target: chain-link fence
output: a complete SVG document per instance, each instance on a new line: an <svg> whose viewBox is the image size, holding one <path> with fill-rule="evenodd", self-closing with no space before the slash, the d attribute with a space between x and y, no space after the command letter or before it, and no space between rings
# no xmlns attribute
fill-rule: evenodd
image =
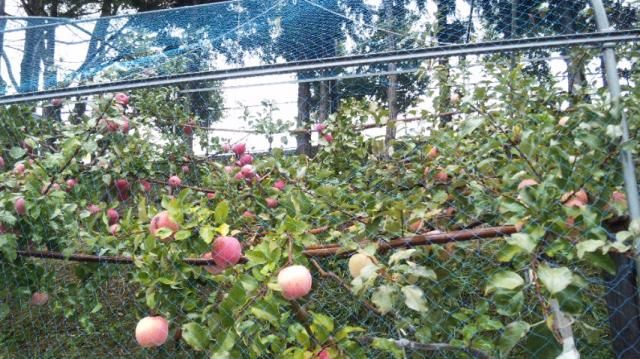
<svg viewBox="0 0 640 359"><path fill-rule="evenodd" d="M640 325L636 254L638 205L635 162L640 114L638 24L640 4L630 1L388 1L254 1L244 0L129 14L125 2L96 19L71 20L53 17L0 17L2 60L0 191L0 319L2 357L70 357L423 358L634 358L640 355Z"/></svg>

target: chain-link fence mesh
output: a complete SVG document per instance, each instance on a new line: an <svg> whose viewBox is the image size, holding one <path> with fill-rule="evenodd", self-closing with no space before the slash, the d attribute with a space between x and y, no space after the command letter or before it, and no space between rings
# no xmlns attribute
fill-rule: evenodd
<svg viewBox="0 0 640 359"><path fill-rule="evenodd" d="M80 21L52 18L1 18L3 103L39 100L4 107L0 112L2 146L0 208L0 318L1 355L9 357L123 357L464 358L635 358L640 353L640 324L634 243L639 230L629 214L620 153L636 154L640 96L638 92L637 2L604 2L612 29L598 33L590 1L248 1L244 0ZM615 47L623 93L621 103L610 96L601 53L604 46ZM302 268L289 281L278 274L291 265L302 265L312 274L311 290ZM630 140L625 140L621 113L627 118ZM237 238L243 250L238 258L233 238ZM141 322L144 317L163 317L156 322Z"/></svg>

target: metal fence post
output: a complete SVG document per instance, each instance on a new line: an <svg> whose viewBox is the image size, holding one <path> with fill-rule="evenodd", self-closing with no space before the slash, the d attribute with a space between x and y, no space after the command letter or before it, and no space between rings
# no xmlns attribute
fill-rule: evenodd
<svg viewBox="0 0 640 359"><path fill-rule="evenodd" d="M636 255L634 259L635 265L632 265L630 260L613 257L617 266L617 275L609 280L610 286L606 295L610 315L609 319L614 351L617 358L633 358L640 354L640 346L637 341L640 334L640 303L638 290L640 281L640 255L640 239L635 237L633 244ZM620 124L622 131L622 143L626 143L630 138L626 115L622 108L621 101L621 90L617 67L617 63L613 45L605 43L602 55L605 68L605 74L613 108L620 117ZM635 167L631 153L623 149L620 158L622 165L629 212L631 221L638 220L640 216L640 205ZM591 4L594 11L595 19L599 32L603 33L612 31L602 0L591 0ZM636 298L629 298L630 294Z"/></svg>

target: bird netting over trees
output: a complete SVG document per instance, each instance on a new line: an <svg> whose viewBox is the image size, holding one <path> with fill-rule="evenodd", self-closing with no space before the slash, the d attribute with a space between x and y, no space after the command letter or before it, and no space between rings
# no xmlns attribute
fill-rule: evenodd
<svg viewBox="0 0 640 359"><path fill-rule="evenodd" d="M634 257L640 229L633 211L638 189L623 170L639 149L635 136L640 126L638 4L626 1L604 2L612 28L600 33L589 1L416 1L230 1L187 7L195 2L103 1L80 3L69 1L24 1L27 18L1 18L3 103L15 103L0 110L0 279L0 354L9 357L228 357L341 358L400 357L633 358L640 355L640 310ZM290 86L282 93L273 81L251 87L239 80L266 74ZM606 71L600 56L605 45L620 59L618 71ZM237 89L259 104L257 112L246 102L234 113L227 104L239 97ZM622 99L605 90L622 77ZM74 20L59 16L81 17L97 10L101 18ZM260 135L266 142L259 154L253 141ZM294 139L297 153L288 152Z"/></svg>

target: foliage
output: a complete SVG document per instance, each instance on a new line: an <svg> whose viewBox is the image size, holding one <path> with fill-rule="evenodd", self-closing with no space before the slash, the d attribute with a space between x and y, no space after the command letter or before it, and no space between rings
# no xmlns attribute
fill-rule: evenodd
<svg viewBox="0 0 640 359"><path fill-rule="evenodd" d="M601 273L615 270L608 253L627 253L638 234L633 227L610 240L606 222L625 213L625 204L609 200L621 187L619 113L607 103L603 93L593 97L592 102L568 107L568 95L558 94L553 83L540 82L514 67L497 62L486 69L498 83L480 87L466 96L457 109L465 114L452 122L435 124L427 136L406 137L386 145L357 131L359 125L383 118L384 114L365 100L346 100L328 122L333 142L322 141L317 157L286 156L278 149L253 163L258 176L254 181L238 180L223 167L236 165L232 155L204 161L189 156L177 133L159 137L154 127L162 120L168 125L190 118L180 105L166 99L171 90L137 93L126 110L107 96L98 100L92 113L77 124L38 120L28 108L12 106L0 112L5 127L0 131L5 168L0 175L3 188L0 197L2 271L5 282L0 315L26 307L31 292L48 290L52 304L44 309L79 323L85 333L112 329L114 337L122 337L124 329L132 342L135 319L154 313L168 317L173 337L181 329L180 350L203 352L212 357L285 357L308 358L326 349L334 357L408 356L413 349L399 346L403 339L423 344L442 344L463 350L478 350L494 356L530 356L540 352L559 353L548 303L558 299L563 311L573 316L577 341L591 352L609 354ZM135 265L119 267L121 278L133 293L126 313L114 328L97 328L105 319L108 304L90 294L109 285L113 266L78 263L63 275L44 261L19 257L16 251L28 249L135 257ZM380 242L434 230L447 231L478 226L518 225L519 232L503 239L489 239L377 253ZM220 235L232 235L242 240L246 261L215 275L181 260L209 252L213 240ZM347 288L322 275L303 251L306 247L334 244L375 257L375 264L365 267L358 278L349 279L344 258L335 255L315 263L342 279ZM294 303L283 299L276 278L280 269L292 263L305 265L315 274L312 294ZM151 217L164 209L181 225L170 241L160 241L147 231ZM639 93L632 87L626 103L631 131L638 131ZM186 187L175 189L159 184L186 164L191 170L180 175ZM130 118L130 132L106 130L104 118L121 124L123 112ZM121 217L119 231L112 235L105 210L116 207ZM582 206L569 206L566 197L584 188L590 199ZM113 181L126 178L131 186L127 197L118 192ZM17 215L13 203L19 196L27 200L26 216ZM141 180L155 180L151 192L144 192ZM518 189L522 179L534 179L538 184ZM172 350L168 342L163 348L144 351L140 355ZM23 176L12 170L17 162L27 166ZM279 206L269 209L265 198L278 198ZM102 212L93 215L86 207L97 203ZM272 187L278 179L287 182L284 191ZM79 184L71 189L63 181L74 178ZM215 190L215 198L209 198L201 189ZM424 221L422 229L408 226L416 221ZM636 152L636 140L623 145ZM170 240L171 232L159 235ZM242 216L248 210L257 216ZM7 354L17 349L7 345ZM439 156L429 155L437 147Z"/></svg>

